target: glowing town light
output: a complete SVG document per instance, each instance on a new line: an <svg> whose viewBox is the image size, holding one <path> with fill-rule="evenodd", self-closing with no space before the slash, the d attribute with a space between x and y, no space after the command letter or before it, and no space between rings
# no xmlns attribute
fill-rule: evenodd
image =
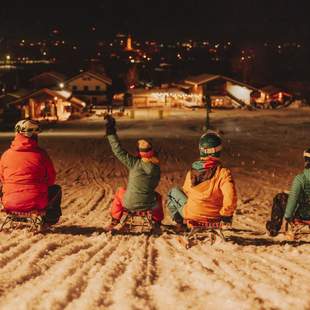
<svg viewBox="0 0 310 310"><path fill-rule="evenodd" d="M283 93L281 91L278 96L278 99L281 101L283 98Z"/></svg>
<svg viewBox="0 0 310 310"><path fill-rule="evenodd" d="M131 63L135 63L135 60L133 59L130 60Z"/></svg>
<svg viewBox="0 0 310 310"><path fill-rule="evenodd" d="M54 98L54 101L57 101L58 99L58 97L56 95Z"/></svg>
<svg viewBox="0 0 310 310"><path fill-rule="evenodd" d="M59 83L59 86L62 90L64 87L64 83Z"/></svg>
<svg viewBox="0 0 310 310"><path fill-rule="evenodd" d="M10 55L6 55L6 60L9 61L11 60L11 56Z"/></svg>
<svg viewBox="0 0 310 310"><path fill-rule="evenodd" d="M45 56L48 54L44 51L43 54Z"/></svg>

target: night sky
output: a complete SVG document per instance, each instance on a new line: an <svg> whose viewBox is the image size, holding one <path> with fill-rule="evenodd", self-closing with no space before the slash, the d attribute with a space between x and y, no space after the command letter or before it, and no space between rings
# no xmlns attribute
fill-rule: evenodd
<svg viewBox="0 0 310 310"><path fill-rule="evenodd" d="M20 1L12 0L1 4L0 19L0 33L2 37L12 37L24 35L43 36L55 27L60 27L64 36L86 38L89 34L89 29L96 24L96 35L101 36L112 36L119 32L131 33L139 38L162 39L190 38L205 39L229 39L242 41L247 40L296 40L307 41L310 37L310 23L309 12L306 7L307 1L301 1L271 0L267 1L257 0L237 0L225 1L216 0L212 1L208 0L165 0L150 1L146 0L115 0L111 1L88 0L79 5L76 0L74 4L70 5L69 1L41 1L41 5L33 1Z"/></svg>

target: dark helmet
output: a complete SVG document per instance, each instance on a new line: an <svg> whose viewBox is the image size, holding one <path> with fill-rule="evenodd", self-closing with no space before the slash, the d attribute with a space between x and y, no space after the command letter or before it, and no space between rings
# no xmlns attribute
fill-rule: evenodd
<svg viewBox="0 0 310 310"><path fill-rule="evenodd" d="M209 156L216 157L220 157L220 153L222 149L222 141L220 137L216 132L212 131L206 131L208 132L203 135L202 135L199 141L199 143L200 157L204 158Z"/></svg>

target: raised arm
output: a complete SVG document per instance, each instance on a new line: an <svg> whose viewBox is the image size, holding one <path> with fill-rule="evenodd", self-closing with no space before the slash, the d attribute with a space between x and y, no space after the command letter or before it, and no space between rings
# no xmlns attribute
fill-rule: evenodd
<svg viewBox="0 0 310 310"><path fill-rule="evenodd" d="M285 214L285 219L290 220L293 218L297 208L299 199L302 189L302 185L301 181L297 175L294 179L291 189L286 207Z"/></svg>
<svg viewBox="0 0 310 310"><path fill-rule="evenodd" d="M125 149L123 149L120 143L118 136L115 134L111 134L107 136L107 137L111 147L112 151L117 158L126 166L129 168L132 168L138 159L134 156L130 155Z"/></svg>
<svg viewBox="0 0 310 310"><path fill-rule="evenodd" d="M121 144L117 135L115 126L116 124L115 120L112 116L108 115L105 117L106 121L106 134L111 147L112 151L117 158L126 166L130 169L131 168L132 168L138 159L138 158L129 154L126 150L122 148Z"/></svg>

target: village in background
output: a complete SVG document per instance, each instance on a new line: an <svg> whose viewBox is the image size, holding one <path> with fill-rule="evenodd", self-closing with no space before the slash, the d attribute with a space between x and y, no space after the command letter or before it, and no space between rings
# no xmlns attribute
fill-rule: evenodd
<svg viewBox="0 0 310 310"><path fill-rule="evenodd" d="M57 122L103 114L106 110L120 116L134 118L138 110L149 109L157 111L159 119L170 109L187 109L188 111L198 109L245 109L249 110L274 109L307 105L307 88L301 83L266 83L272 81L272 77L259 81L255 81L255 68L257 69L257 57L254 50L241 49L238 58L231 56L233 42L213 43L208 41L196 42L190 40L186 42L178 42L174 45L166 45L153 41L143 43L134 40L130 35L118 34L110 43L99 42L103 52L97 51L96 57L84 59L78 57L70 59L71 55L66 49L66 42L57 38L58 32L54 29L54 38L49 42L29 42L25 39L13 43L14 54L1 53L0 70L0 122L4 128L10 128L20 118L30 118L48 122ZM289 50L303 48L298 43L268 47L277 50L277 57L281 57ZM52 51L63 48L63 55L60 51L58 59L52 56ZM210 59L195 55L203 49ZM39 55L31 58L35 49L39 50ZM232 60L233 66L222 65ZM205 60L204 65L198 66L201 59ZM72 51L78 50L78 46L73 45ZM172 49L176 59L172 59ZM210 72L204 69L210 67ZM20 56L28 53L27 57Z"/></svg>

